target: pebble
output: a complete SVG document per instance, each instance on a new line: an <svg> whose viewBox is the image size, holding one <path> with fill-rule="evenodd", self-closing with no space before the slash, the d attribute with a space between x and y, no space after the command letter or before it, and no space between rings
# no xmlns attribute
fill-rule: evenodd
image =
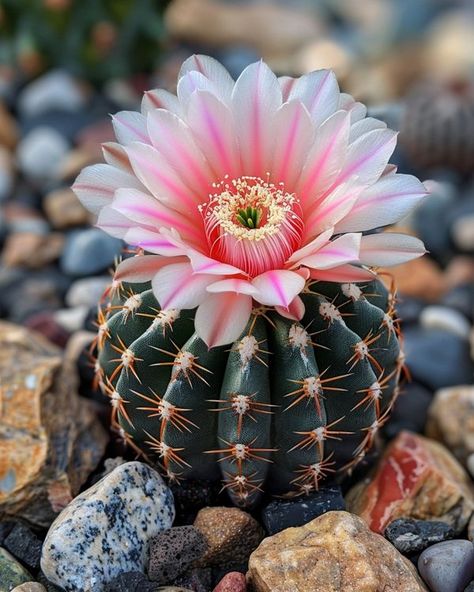
<svg viewBox="0 0 474 592"><path fill-rule="evenodd" d="M14 186L14 172L13 168L12 157L8 150L0 144L0 203L6 200L10 195Z"/></svg>
<svg viewBox="0 0 474 592"><path fill-rule="evenodd" d="M4 541L3 546L27 567L35 571L39 568L40 562L42 543L40 539L24 524L18 523L14 527Z"/></svg>
<svg viewBox="0 0 474 592"><path fill-rule="evenodd" d="M239 572L231 572L226 574L214 589L213 592L246 592L247 589L246 584L246 579L244 574Z"/></svg>
<svg viewBox="0 0 474 592"><path fill-rule="evenodd" d="M89 312L89 308L86 306L78 306L80 307L67 308L56 311L53 315L54 320L65 330L71 333L78 331L83 327Z"/></svg>
<svg viewBox="0 0 474 592"><path fill-rule="evenodd" d="M70 227L79 226L87 224L90 219L89 214L72 190L68 188L62 188L51 192L46 195L43 200L43 207L47 217L53 228L60 229L65 229Z"/></svg>
<svg viewBox="0 0 474 592"><path fill-rule="evenodd" d="M466 464L467 464L467 468L471 476L474 480L474 453L473 453L468 456Z"/></svg>
<svg viewBox="0 0 474 592"><path fill-rule="evenodd" d="M390 523L385 530L384 535L402 554L407 555L417 553L434 544L453 538L455 534L453 529L448 524L438 521L429 521L417 520L406 518L400 518Z"/></svg>
<svg viewBox="0 0 474 592"><path fill-rule="evenodd" d="M474 278L470 283L466 283L455 287L446 294L442 301L443 305L457 312L462 315L464 319L468 319L472 324L474 320ZM474 266L474 259L473 261L473 268Z"/></svg>
<svg viewBox="0 0 474 592"><path fill-rule="evenodd" d="M237 508L219 507L208 507L200 510L193 524L203 535L208 547L199 564L205 566L220 566L240 564L246 561L254 549L258 546L264 535L262 527L251 515Z"/></svg>
<svg viewBox="0 0 474 592"><path fill-rule="evenodd" d="M123 247L122 241L108 235L104 232L95 228L90 229L74 231L68 234L60 263L60 266L63 272L69 275L83 277L92 274L102 272L113 265L115 259L120 253Z"/></svg>
<svg viewBox="0 0 474 592"><path fill-rule="evenodd" d="M31 269L41 268L59 259L63 249L64 243L64 238L62 234L58 233L52 233L45 235L32 232L25 231L10 233L5 242L1 259L4 265L11 267L18 266L22 266Z"/></svg>
<svg viewBox="0 0 474 592"><path fill-rule="evenodd" d="M80 307L85 306L89 308L97 306L97 304L103 295L106 288L110 285L111 281L110 276L100 276L98 277L82 278L74 281L66 294L65 299L67 306L72 307Z"/></svg>
<svg viewBox="0 0 474 592"><path fill-rule="evenodd" d="M40 583L31 581L32 582L27 582L20 585L14 588L11 592L47 592L45 587Z"/></svg>
<svg viewBox="0 0 474 592"><path fill-rule="evenodd" d="M150 558L148 570L148 575L150 579L160 584L166 584L171 582L188 569L191 564L202 557L207 548L207 544L203 535L199 530L192 526L178 526L159 534L151 539L150 546Z"/></svg>
<svg viewBox="0 0 474 592"><path fill-rule="evenodd" d="M212 587L212 570L209 568L193 568L177 578L173 585L183 588L191 590L194 592L208 592Z"/></svg>
<svg viewBox="0 0 474 592"><path fill-rule="evenodd" d="M105 584L122 573L133 571L145 571L148 562L149 544L150 538L171 527L175 515L172 494L159 474L148 466L140 462L130 462L119 466L100 481L74 499L53 523L44 542L41 565L46 576L54 583L64 588L68 592L101 592ZM70 548L75 547L74 561L71 561Z"/></svg>
<svg viewBox="0 0 474 592"><path fill-rule="evenodd" d="M420 315L420 325L428 329L443 329L463 339L468 340L471 326L467 318L459 312L446 306L432 305L425 308Z"/></svg>
<svg viewBox="0 0 474 592"><path fill-rule="evenodd" d="M385 425L383 429L385 435L390 439L398 435L401 431L406 430L418 433L423 433L425 429L428 413L433 397L433 393L418 383L413 381L403 384L399 397L395 401L390 419Z"/></svg>
<svg viewBox="0 0 474 592"><path fill-rule="evenodd" d="M472 580L464 590L464 592L474 592L474 580Z"/></svg>
<svg viewBox="0 0 474 592"><path fill-rule="evenodd" d="M22 172L33 180L38 182L54 179L60 169L62 160L69 149L69 145L65 138L58 132L49 127L44 126L40 126L35 128L22 138L18 146L17 151L18 164Z"/></svg>
<svg viewBox="0 0 474 592"><path fill-rule="evenodd" d="M10 592L14 587L32 580L32 576L28 572L6 549L0 547L0 592Z"/></svg>
<svg viewBox="0 0 474 592"><path fill-rule="evenodd" d="M452 540L439 543L428 548L421 554L418 560L418 568L421 576L433 592L462 592L474 576L474 546L470 541L462 540Z"/></svg>
<svg viewBox="0 0 474 592"><path fill-rule="evenodd" d="M214 481L198 480L186 480L170 485L174 497L176 510L176 525L183 524L193 524L194 521L200 509L210 506L214 506L219 505L219 498L220 484ZM94 308L94 313L96 317L96 311Z"/></svg>
<svg viewBox="0 0 474 592"><path fill-rule="evenodd" d="M110 582L105 584L103 588L104 592L156 592L157 590L156 584L150 582L142 572L133 571L120 574Z"/></svg>
<svg viewBox="0 0 474 592"><path fill-rule="evenodd" d="M289 527L294 527L303 525L326 512L333 510L345 510L345 503L339 486L331 486L329 487L321 487L317 492L291 500L277 499L272 500L262 511L262 521L266 531L270 536Z"/></svg>

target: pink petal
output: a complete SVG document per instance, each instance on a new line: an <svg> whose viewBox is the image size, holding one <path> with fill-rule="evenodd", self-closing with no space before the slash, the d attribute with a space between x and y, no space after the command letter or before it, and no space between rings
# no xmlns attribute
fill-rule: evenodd
<svg viewBox="0 0 474 592"><path fill-rule="evenodd" d="M170 258L157 255L143 255L124 259L117 267L113 278L118 281L124 281L134 283L140 283L150 281L156 274L159 269L166 265L173 263L178 263L185 260L185 257Z"/></svg>
<svg viewBox="0 0 474 592"><path fill-rule="evenodd" d="M325 270L313 269L311 271L311 278L317 280L342 283L353 283L371 281L375 279L375 274L369 270L357 266L347 264Z"/></svg>
<svg viewBox="0 0 474 592"><path fill-rule="evenodd" d="M232 292L249 295L252 296L259 293L258 291L249 281L237 278L232 278L230 279L226 279L213 283L208 286L207 291L211 293Z"/></svg>
<svg viewBox="0 0 474 592"><path fill-rule="evenodd" d="M165 109L181 117L183 115L183 111L178 99L175 95L165 90L159 89L156 90L146 91L143 97L141 111L144 116L158 108Z"/></svg>
<svg viewBox="0 0 474 592"><path fill-rule="evenodd" d="M283 102L288 101L289 95L293 87L297 80L298 79L288 76L282 76L278 78L278 80L282 93L282 98Z"/></svg>
<svg viewBox="0 0 474 592"><path fill-rule="evenodd" d="M282 95L277 78L264 62L260 61L246 67L236 81L232 96L233 113L238 124L236 131L238 135L243 174L260 176L269 170L274 144L274 134L270 123L272 122L277 110L282 103Z"/></svg>
<svg viewBox="0 0 474 592"><path fill-rule="evenodd" d="M297 101L292 101L283 104L277 111L273 128L274 137L277 138L275 145L271 170L273 181L285 183L286 188L293 187L297 178L300 176L302 167L312 143L314 135L314 128L309 114L305 106Z"/></svg>
<svg viewBox="0 0 474 592"><path fill-rule="evenodd" d="M371 266L386 266L397 265L421 256L426 252L423 243L417 238L409 235L387 232L388 233L373 234L362 237L360 252L360 260L363 264Z"/></svg>
<svg viewBox="0 0 474 592"><path fill-rule="evenodd" d="M195 195L183 182L176 172L170 166L159 152L151 146L136 142L126 147L126 151L136 175L157 199L169 205L169 207L190 215L195 215L199 201L199 196Z"/></svg>
<svg viewBox="0 0 474 592"><path fill-rule="evenodd" d="M115 192L119 188L130 188L143 189L142 184L137 180L135 176L107 164L97 164L84 168L80 173L72 187L77 196L85 207L94 213L98 213L100 209L111 202Z"/></svg>
<svg viewBox="0 0 474 592"><path fill-rule="evenodd" d="M169 165L173 167L188 186L193 187L202 194L203 201L211 190L211 185L214 179L208 164L202 153L195 143L190 129L180 118L168 111L158 108L149 114L147 120L148 131L153 145L165 158Z"/></svg>
<svg viewBox="0 0 474 592"><path fill-rule="evenodd" d="M420 181L411 175L394 174L384 176L372 186L362 192L348 215L337 224L335 233L346 232L363 231L396 223L405 216L426 197L427 191Z"/></svg>
<svg viewBox="0 0 474 592"><path fill-rule="evenodd" d="M333 228L329 228L329 229L319 235L314 239L303 247L298 250L294 252L288 260L288 263L298 263L302 258L310 255L319 250L322 246L328 242L331 237L333 233Z"/></svg>
<svg viewBox="0 0 474 592"><path fill-rule="evenodd" d="M123 238L127 243L141 248L152 253L172 257L183 255L185 254L185 250L177 246L163 233L141 227L132 226L125 234Z"/></svg>
<svg viewBox="0 0 474 592"><path fill-rule="evenodd" d="M294 85L289 95L289 100L294 99L298 99L304 103L308 110L313 120L315 126L319 126L338 109L339 99L339 87L334 73L330 70L319 70L311 72L300 77Z"/></svg>
<svg viewBox="0 0 474 592"><path fill-rule="evenodd" d="M216 281L216 275L195 274L189 263L178 263L169 265L159 270L152 280L152 289L162 308L192 309L202 303L209 295L206 289L209 284Z"/></svg>
<svg viewBox="0 0 474 592"><path fill-rule="evenodd" d="M129 111L121 111L112 116L112 121L116 137L122 145L127 145L135 141L142 142L146 144L150 144L150 139L147 132L146 125L146 120L141 113Z"/></svg>
<svg viewBox="0 0 474 592"><path fill-rule="evenodd" d="M131 166L127 155L124 149L120 144L113 142L107 142L102 144L102 151L105 161L109 164L115 167L123 170L133 175L133 170Z"/></svg>
<svg viewBox="0 0 474 592"><path fill-rule="evenodd" d="M203 55L193 55L183 62L179 74L178 78L182 78L186 74L191 71L198 71L212 82L218 90L218 97L226 103L230 102L234 81L228 71L218 61L211 57Z"/></svg>
<svg viewBox="0 0 474 592"><path fill-rule="evenodd" d="M131 228L136 227L136 223L133 222L127 217L117 211L111 206L105 206L99 212L96 226L100 228L112 236L117 238L124 239L126 234Z"/></svg>
<svg viewBox="0 0 474 592"><path fill-rule="evenodd" d="M340 96L338 108L346 111L350 113L351 125L362 119L366 116L367 112L367 108L361 102L356 102L354 98L350 95L346 93L341 93Z"/></svg>
<svg viewBox="0 0 474 592"><path fill-rule="evenodd" d="M371 117L367 117L353 124L351 127L349 139L349 143L351 143L363 135L367 133L376 129L386 129L387 125L382 121Z"/></svg>
<svg viewBox="0 0 474 592"><path fill-rule="evenodd" d="M287 309L279 306L274 307L278 313L285 318L298 321L301 320L304 315L305 311L305 306L303 302L299 296L296 296Z"/></svg>
<svg viewBox="0 0 474 592"><path fill-rule="evenodd" d="M251 314L252 306L252 297L245 295L227 292L225 293L208 295L204 301L198 307L195 318L195 326L197 334L210 348L225 345L233 342L238 339L243 332L247 324Z"/></svg>
<svg viewBox="0 0 474 592"><path fill-rule="evenodd" d="M206 256L198 251L189 249L187 253L194 271L196 273L205 273L215 275L237 275L242 274L242 271L236 267L218 261Z"/></svg>
<svg viewBox="0 0 474 592"><path fill-rule="evenodd" d="M190 98L188 107L187 122L192 131L195 141L205 155L217 178L221 180L227 173L231 176L237 176L239 169L239 161L232 114L228 107L210 92L198 90L194 92Z"/></svg>
<svg viewBox="0 0 474 592"><path fill-rule="evenodd" d="M279 306L287 308L296 296L303 290L305 283L304 277L292 271L286 270L274 270L263 273L252 280L252 284L259 292L253 297L262 304L270 306Z"/></svg>
<svg viewBox="0 0 474 592"><path fill-rule="evenodd" d="M177 87L177 95L181 105L186 110L188 107L189 101L193 93L197 91L205 91L210 93L218 99L220 99L219 95L219 91L215 84L198 71L189 71L179 79Z"/></svg>
<svg viewBox="0 0 474 592"><path fill-rule="evenodd" d="M343 235L328 243L312 255L302 258L298 263L310 268L321 269L327 269L336 267L343 264L357 262L359 258L359 253L361 238L361 234L349 233Z"/></svg>

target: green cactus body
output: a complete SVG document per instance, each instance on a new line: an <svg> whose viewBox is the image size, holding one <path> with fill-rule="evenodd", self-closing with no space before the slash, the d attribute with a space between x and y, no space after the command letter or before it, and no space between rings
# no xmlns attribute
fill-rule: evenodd
<svg viewBox="0 0 474 592"><path fill-rule="evenodd" d="M101 387L111 400L113 424L127 442L159 466L170 479L202 478L211 480L220 477L233 502L248 507L257 502L264 491L278 495L299 495L316 489L327 478L337 478L360 460L371 445L378 430L387 418L396 396L403 363L392 296L379 280L364 285L313 282L302 296L307 311L301 322L288 319L262 307L255 308L245 331L232 346L209 349L194 332L192 311L161 310L148 285L118 286L101 315L98 340L98 370Z"/></svg>

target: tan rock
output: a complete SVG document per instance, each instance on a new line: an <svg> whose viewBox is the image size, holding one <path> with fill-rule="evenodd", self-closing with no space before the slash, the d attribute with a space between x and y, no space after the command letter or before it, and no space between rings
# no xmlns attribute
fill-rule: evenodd
<svg viewBox="0 0 474 592"><path fill-rule="evenodd" d="M5 265L10 267L19 266L27 267L33 269L42 267L58 259L62 252L64 245L64 236L59 233L51 233L44 235L31 232L16 232L7 236L3 250L2 257L2 261Z"/></svg>
<svg viewBox="0 0 474 592"><path fill-rule="evenodd" d="M77 375L71 364L64 362L58 349L36 334L24 328L0 321L0 465L0 519L10 516L20 517L35 525L46 527L77 493L102 456L108 439L89 402L77 395Z"/></svg>
<svg viewBox="0 0 474 592"><path fill-rule="evenodd" d="M253 585L255 592L373 592L377 591L392 592L421 592L427 590L417 574L415 567L396 550L385 538L370 531L363 520L347 512L337 511L324 514L303 526L296 528L289 528L264 540L250 558L247 579Z"/></svg>
<svg viewBox="0 0 474 592"><path fill-rule="evenodd" d="M259 544L264 535L263 529L251 515L237 508L221 507L209 507L199 510L193 525L203 534L208 546L206 553L198 563L204 566L218 566L245 563L252 552Z"/></svg>
<svg viewBox="0 0 474 592"><path fill-rule="evenodd" d="M463 468L453 456L439 442L408 432L401 432L386 449L372 476L365 479L352 488L346 497L347 509L362 517L374 532L382 533L390 522L401 517L407 517L424 520L439 520L449 523L458 534L464 529L474 509L474 493L471 480Z"/></svg>
<svg viewBox="0 0 474 592"><path fill-rule="evenodd" d="M426 257L422 257L386 270L387 275L381 277L389 284L392 277L400 294L408 296L417 297L430 302L437 302L443 296L447 289L446 281L441 269L435 262Z"/></svg>
<svg viewBox="0 0 474 592"><path fill-rule="evenodd" d="M442 389L437 392L430 407L426 429L427 436L442 441L464 465L468 456L474 452L474 385L469 386L458 386Z"/></svg>
<svg viewBox="0 0 474 592"><path fill-rule="evenodd" d="M9 149L13 149L17 144L19 136L18 127L15 118L10 113L2 102L0 102L0 145L2 145Z"/></svg>
<svg viewBox="0 0 474 592"><path fill-rule="evenodd" d="M49 221L54 228L59 229L63 229L75 226L79 226L87 223L89 219L89 214L72 190L68 188L62 188L54 191L45 196L43 206Z"/></svg>
<svg viewBox="0 0 474 592"><path fill-rule="evenodd" d="M46 592L46 590L43 585L37 582L31 581L33 582L27 582L15 587L11 592Z"/></svg>

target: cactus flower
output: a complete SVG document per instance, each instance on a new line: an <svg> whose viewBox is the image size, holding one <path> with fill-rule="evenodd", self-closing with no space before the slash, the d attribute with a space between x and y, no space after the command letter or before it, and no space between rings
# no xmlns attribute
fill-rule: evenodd
<svg viewBox="0 0 474 592"><path fill-rule="evenodd" d="M396 144L396 133L379 120L367 116L365 107L340 90L331 70L319 70L297 78L277 77L262 60L247 67L235 82L222 65L207 56L194 56L183 62L175 95L161 89L146 92L140 112L121 111L112 118L118 142L103 144L105 163L89 166L80 173L73 188L84 205L98 215L98 226L148 254L123 261L117 269L116 279L139 282L151 280L153 292L163 309L196 309L195 330L209 347L231 343L243 332L254 306L274 307L283 317L300 320L305 308L299 295L309 280L359 283L373 278L373 268L398 264L424 254L424 246L417 238L396 233L365 233L370 230L395 223L408 213L428 192L414 176L399 174L388 162Z"/></svg>

